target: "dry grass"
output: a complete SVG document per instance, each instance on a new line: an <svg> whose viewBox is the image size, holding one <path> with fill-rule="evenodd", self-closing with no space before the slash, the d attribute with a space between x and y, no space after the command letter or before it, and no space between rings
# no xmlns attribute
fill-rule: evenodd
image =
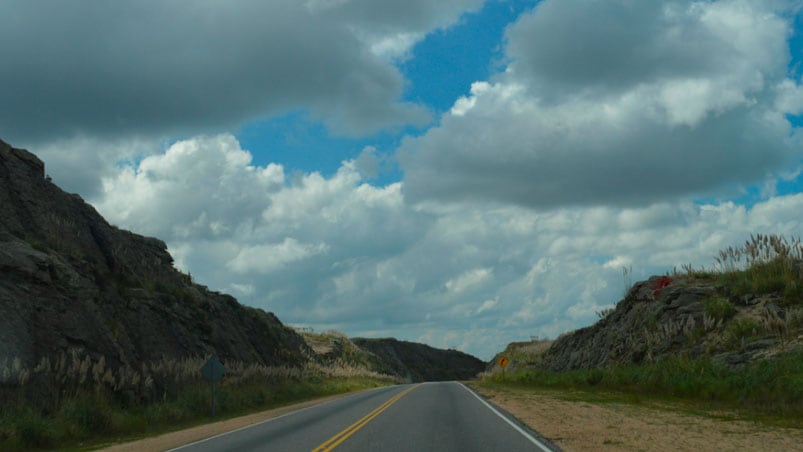
<svg viewBox="0 0 803 452"><path fill-rule="evenodd" d="M124 435L195 422L209 415L209 386L199 371L205 361L204 356L177 360L165 359L155 362L142 364L136 368L129 366L109 366L105 357L94 359L73 350L51 358L42 358L35 366L27 367L19 358L7 359L0 364L0 450L14 450L53 446L64 441L92 440L115 435ZM226 362L224 378L218 383L219 411L222 416L245 413L286 403L368 387L394 383L394 378L345 361L335 360L326 364L309 361L302 367L272 366L252 363Z"/></svg>

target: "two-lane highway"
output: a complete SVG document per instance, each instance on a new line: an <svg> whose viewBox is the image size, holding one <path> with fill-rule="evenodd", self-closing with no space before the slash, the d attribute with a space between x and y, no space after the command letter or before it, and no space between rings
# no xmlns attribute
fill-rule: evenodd
<svg viewBox="0 0 803 452"><path fill-rule="evenodd" d="M342 451L507 451L556 450L553 446L536 434L499 411L462 384L454 382L393 386L359 393L348 397L301 410L254 425L174 449L178 451L308 451L325 452L333 450Z"/></svg>

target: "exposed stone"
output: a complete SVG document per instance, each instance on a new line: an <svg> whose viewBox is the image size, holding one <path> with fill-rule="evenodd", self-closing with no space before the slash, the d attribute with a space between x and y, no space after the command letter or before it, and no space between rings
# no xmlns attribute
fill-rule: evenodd
<svg viewBox="0 0 803 452"><path fill-rule="evenodd" d="M78 196L65 193L44 177L44 163L30 152L13 148L0 140L0 318L0 362L18 357L25 366L33 366L40 358L75 349L90 356L105 356L109 366L130 365L167 358L195 357L215 353L223 359L274 365L303 363L308 350L302 339L293 331L283 326L273 314L242 306L229 296L213 292L191 282L189 277L176 270L163 241L145 237L112 226Z"/></svg>
<svg viewBox="0 0 803 452"><path fill-rule="evenodd" d="M109 367L134 366L163 359L181 359L216 354L221 360L270 365L302 365L310 360L325 361L331 357L328 351L318 356L295 331L284 326L273 313L241 305L231 296L212 291L175 269L164 241L119 229L109 224L79 196L65 193L45 177L43 162L28 151L13 148L0 140L0 313L0 364L18 358L24 367L33 367L43 356L53 359L61 354L76 351L95 360L103 355ZM472 356L453 350L440 350L424 345L385 339L377 340L361 339L356 341L368 348L360 354L372 369L415 380L472 378L485 365Z"/></svg>
<svg viewBox="0 0 803 452"><path fill-rule="evenodd" d="M696 357L709 356L731 367L740 367L778 352L782 345L788 349L803 346L800 338L781 344L779 338L771 336L744 344L749 337L764 333L765 326L746 333L744 337L734 337L727 327L729 322L743 321L766 326L765 319L772 317L773 322L785 318L785 311L779 306L782 295L778 293L743 295L733 300L737 313L726 319L709 318L706 313L706 302L714 297L725 298L729 292L726 287L718 286L715 279L701 280L685 276L674 278L654 276L647 280L636 283L622 300L618 302L614 311L594 325L565 334L557 339L543 356L538 366L557 371L600 368L623 364L656 361L668 356L683 356ZM796 332L788 335L795 338ZM778 334L769 330L768 334Z"/></svg>

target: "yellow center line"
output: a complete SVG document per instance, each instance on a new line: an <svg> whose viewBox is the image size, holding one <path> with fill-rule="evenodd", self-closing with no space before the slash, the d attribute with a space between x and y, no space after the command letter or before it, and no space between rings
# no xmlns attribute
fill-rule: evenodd
<svg viewBox="0 0 803 452"><path fill-rule="evenodd" d="M407 389L396 395L378 407L356 422L312 450L312 452L328 452L332 450L343 442L396 402L419 385L415 385Z"/></svg>

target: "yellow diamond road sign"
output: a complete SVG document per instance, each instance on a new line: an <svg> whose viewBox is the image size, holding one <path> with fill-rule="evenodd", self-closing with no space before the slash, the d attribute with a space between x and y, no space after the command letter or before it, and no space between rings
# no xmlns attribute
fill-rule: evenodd
<svg viewBox="0 0 803 452"><path fill-rule="evenodd" d="M498 365L503 369L508 365L509 361L509 359L508 358L504 356L500 356L498 360L497 361Z"/></svg>

